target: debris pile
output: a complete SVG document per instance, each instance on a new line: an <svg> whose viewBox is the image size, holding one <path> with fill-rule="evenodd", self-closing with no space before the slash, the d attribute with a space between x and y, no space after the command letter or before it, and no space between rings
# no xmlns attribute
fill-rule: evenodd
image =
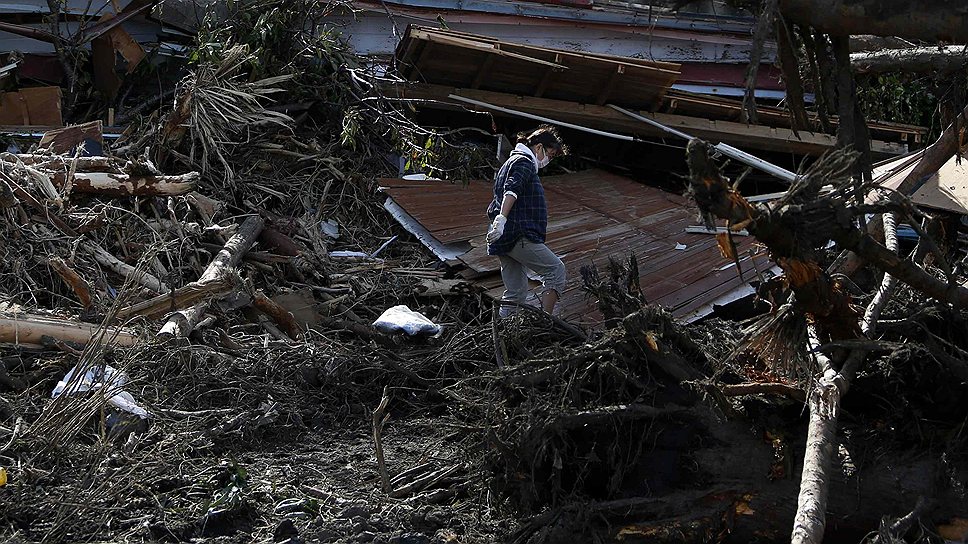
<svg viewBox="0 0 968 544"><path fill-rule="evenodd" d="M928 212L933 193L911 201L849 175L854 154L838 152L814 161L781 193L745 199L707 143L692 137L682 155L689 172L685 198L590 165L588 157L573 158L575 170L545 178L559 195L551 237L570 253L569 315L550 315L525 304L507 318L499 318L495 261L474 244L486 226L476 197L491 198L487 179L512 124L465 110L480 122L465 127L420 125L412 103L449 111L474 102L486 111L554 115L637 134L644 124L606 101L667 109L666 121L727 103L668 89L679 69L664 63L557 51L441 29L411 26L402 36L395 67L351 54L327 17L350 17L353 4L249 0L212 5L214 11L160 40L169 54L131 43L131 21L152 22L154 2L134 1L86 27L70 1L57 21L81 26L77 37L50 43L69 71L63 104L48 126L5 129L0 176L0 540L16 542L147 541L473 543L789 541L803 474L821 466L827 538L858 542L879 528L878 541L963 539L968 510L964 395L968 392L968 296L958 197ZM776 128L742 124L735 133L757 145L817 154L836 143L830 134L776 138ZM962 170L947 160L960 145L956 123L925 154L943 168L927 188L947 186ZM883 124L880 154L915 142L920 128ZM901 194L927 161L899 159L883 167ZM853 274L833 261L830 240L866 260ZM708 316L723 299L753 318L741 323ZM30 63L16 59L1 72L27 81ZM898 244L896 220L910 224L917 246ZM620 84L632 76L655 87L645 96ZM707 119L704 136L728 133L733 124ZM562 73L605 79L608 85L587 85ZM520 70L503 79L486 77L496 67ZM761 108L763 118L782 118L782 109ZM5 92L10 101L37 92ZM18 123L39 118L32 107ZM860 227L865 213L883 214ZM96 69L97 81L77 76Z"/></svg>

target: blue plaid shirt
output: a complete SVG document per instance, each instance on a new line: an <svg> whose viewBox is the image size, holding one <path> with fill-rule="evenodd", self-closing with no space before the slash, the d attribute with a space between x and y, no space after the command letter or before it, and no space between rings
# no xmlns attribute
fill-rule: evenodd
<svg viewBox="0 0 968 544"><path fill-rule="evenodd" d="M537 171L536 159L530 149L519 143L512 152L509 158L496 174L494 184L494 197L487 210L488 218L492 221L500 212L502 202L505 194L510 193L516 196L516 200L508 215L503 235L496 241L488 246L488 255L503 255L508 253L522 236L528 240L537 243L545 243L548 216L545 195Z"/></svg>

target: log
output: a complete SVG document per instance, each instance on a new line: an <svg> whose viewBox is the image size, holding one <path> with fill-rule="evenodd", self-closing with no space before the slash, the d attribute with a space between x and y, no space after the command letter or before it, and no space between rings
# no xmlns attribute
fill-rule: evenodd
<svg viewBox="0 0 968 544"><path fill-rule="evenodd" d="M227 294L237 287L238 283L237 277L233 274L228 274L204 282L200 281L192 282L169 293L160 295L139 303L128 306L119 310L116 315L116 319L123 320L138 316L151 320L157 319L171 312L194 306L200 302Z"/></svg>
<svg viewBox="0 0 968 544"><path fill-rule="evenodd" d="M223 248L214 258L196 283L203 283L212 281L222 276L230 274L232 270L236 268L243 257L253 245L264 227L264 220L258 216L250 216L242 224L234 235L228 240ZM197 326L208 307L208 302L203 302L186 309L175 312L168 320L159 332L159 336L185 337Z"/></svg>
<svg viewBox="0 0 968 544"><path fill-rule="evenodd" d="M945 74L965 69L968 62L968 51L964 45L951 45L935 47L916 47L900 49L887 49L851 54L850 58L852 70L859 74L880 74L893 72Z"/></svg>
<svg viewBox="0 0 968 544"><path fill-rule="evenodd" d="M851 53L869 51L876 51L884 49L898 49L909 48L914 45L909 41L894 37L885 37L869 35L851 35L849 44Z"/></svg>
<svg viewBox="0 0 968 544"><path fill-rule="evenodd" d="M949 0L780 0L780 8L783 16L796 23L811 26L820 31L837 36L861 35L894 36L907 39L934 42L963 43L968 42L968 7L965 3Z"/></svg>
<svg viewBox="0 0 968 544"><path fill-rule="evenodd" d="M884 274L882 281L873 299L866 309L861 326L865 335L871 337L881 312L894 292L896 285L896 278L888 274ZM885 246L896 254L898 250L897 230L894 213L886 213L881 215L885 237ZM919 244L919 247L925 247L927 244Z"/></svg>
<svg viewBox="0 0 968 544"><path fill-rule="evenodd" d="M741 384L725 384L717 386L726 397L759 394L767 394L785 396L800 402L806 401L806 396L802 389L794 386L783 383L745 383Z"/></svg>
<svg viewBox="0 0 968 544"><path fill-rule="evenodd" d="M913 194L927 179L932 174L938 171L959 150L968 114L968 104L964 109L943 132L936 141L922 151L916 165L901 182L896 189L896 193L907 196ZM864 265L864 260L854 252L849 252L840 256L831 266L831 272L851 276ZM881 218L876 218L868 224L868 233L875 239L883 238L883 224Z"/></svg>
<svg viewBox="0 0 968 544"><path fill-rule="evenodd" d="M852 307L849 298L817 264L816 246L825 238L824 233L793 232L791 225L799 225L790 217L784 217L787 213L803 216L819 210L799 211L800 206L784 206L769 210L752 205L730 187L716 165L709 160L711 146L699 139L688 143L687 150L691 187L700 210L730 221L747 225L748 230L769 248L786 275L800 311L812 317L817 329L834 339L855 339L861 336L856 313ZM797 508L791 540L795 544L819 544L823 538L826 521L826 504L829 488L831 455L835 445L840 398L846 392L854 371L864 361L865 350L852 351L850 361L839 375L827 362L828 369L809 397L810 420ZM854 227L849 210L838 207L836 211L828 210L828 220L817 222L831 227L833 238L848 231L861 238L867 234ZM821 187L824 183L806 176L801 181L805 187ZM817 360L827 361L821 354L817 354ZM835 208L832 201L827 208Z"/></svg>
<svg viewBox="0 0 968 544"><path fill-rule="evenodd" d="M301 336L302 331L299 325L296 321L292 313L279 304L265 296L262 292L257 292L252 299L252 304L255 308L269 316L291 339L298 340Z"/></svg>
<svg viewBox="0 0 968 544"><path fill-rule="evenodd" d="M46 344L44 337L50 337L60 341L72 342L80 344L85 344L91 341L100 328L96 325L61 319L35 314L0 314L0 342L11 343L22 345L42 346ZM105 333L105 343L111 345L131 346L140 342L140 338L136 335L121 328L111 326Z"/></svg>
<svg viewBox="0 0 968 544"><path fill-rule="evenodd" d="M58 257L54 257L48 260L48 263L71 288L85 309L91 308L92 303L92 298L90 288L87 282L62 259Z"/></svg>
<svg viewBox="0 0 968 544"><path fill-rule="evenodd" d="M81 243L79 247L93 256L96 261L122 277L129 278L133 281L157 293L167 293L171 290L157 278L146 271L138 269L121 261L105 250L100 246L93 242L86 241Z"/></svg>
<svg viewBox="0 0 968 544"><path fill-rule="evenodd" d="M35 166L47 170L61 170L65 171L73 166L77 172L89 172L94 171L118 173L123 173L122 167L125 163L112 157L96 156L71 158L60 155L28 154L5 154L0 154L0 160L11 162L19 161L28 166Z"/></svg>
<svg viewBox="0 0 968 544"><path fill-rule="evenodd" d="M192 172L187 174L170 176L133 176L126 174L103 172L76 172L71 179L71 192L119 197L138 196L173 196L182 195L192 191L200 177L199 172ZM67 175L62 172L52 173L52 180L59 189L67 186Z"/></svg>

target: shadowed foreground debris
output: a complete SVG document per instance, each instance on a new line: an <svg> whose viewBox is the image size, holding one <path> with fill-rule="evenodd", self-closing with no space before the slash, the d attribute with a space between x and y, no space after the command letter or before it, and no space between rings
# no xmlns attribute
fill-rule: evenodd
<svg viewBox="0 0 968 544"><path fill-rule="evenodd" d="M452 179L471 179L493 171L494 140L484 128L437 130L416 124L410 111L378 93L388 75L353 54L323 21L339 5L271 0L233 5L218 23L203 23L171 90L123 88L117 99L131 118L121 139L88 156L66 130L54 133L59 152L27 142L0 157L0 538L12 542L344 542L348 543L787 542L796 521L805 542L824 534L829 542L964 540L967 477L968 311L956 245L942 243L943 217L920 212L902 197L862 199L871 186L850 181L853 154L833 154L814 162L780 198L756 204L744 199L699 139L688 146L691 196L710 222L716 216L729 222L717 238L726 263L738 257L730 233L747 230L785 272L776 279L758 275L752 320L738 322L712 317L686 326L648 298L640 281L641 255L612 255L606 265L581 269L582 293L605 317L601 327L587 330L532 308L498 320L493 303L397 225L378 201L375 180L401 174L392 155ZM391 335L372 326L385 309L404 304L443 328L437 337ZM853 276L827 272L834 256L828 240L863 257L868 266ZM924 236L908 257L895 242L900 221L912 222ZM885 212L886 243L856 224L856 217ZM949 149L956 127L939 140ZM70 101L83 114L83 93Z"/></svg>

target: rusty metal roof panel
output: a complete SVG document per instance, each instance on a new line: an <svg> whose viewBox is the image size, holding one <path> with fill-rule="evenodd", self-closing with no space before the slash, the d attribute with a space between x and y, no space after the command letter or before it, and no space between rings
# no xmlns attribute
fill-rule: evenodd
<svg viewBox="0 0 968 544"><path fill-rule="evenodd" d="M638 259L641 286L648 300L662 305L680 317L698 317L712 309L710 303L726 294L742 289L749 291L748 282L773 266L764 253L758 252L751 237L735 236L743 278L739 277L735 263L722 258L714 235L685 233L685 227L696 224L697 209L683 197L601 170L586 171L543 178L549 212L547 245L563 258L568 274L568 282L560 307L561 316L578 322L593 323L600 318L594 300L581 291L581 267L590 263L604 269L609 258L623 259L634 253ZM487 255L483 238L487 225L485 210L491 198L490 182L476 181L464 185L441 181L380 180L383 191L442 243L467 242L471 249L457 259L468 268L468 277L473 277L493 296L499 296L503 290L497 275L501 266L497 258Z"/></svg>

